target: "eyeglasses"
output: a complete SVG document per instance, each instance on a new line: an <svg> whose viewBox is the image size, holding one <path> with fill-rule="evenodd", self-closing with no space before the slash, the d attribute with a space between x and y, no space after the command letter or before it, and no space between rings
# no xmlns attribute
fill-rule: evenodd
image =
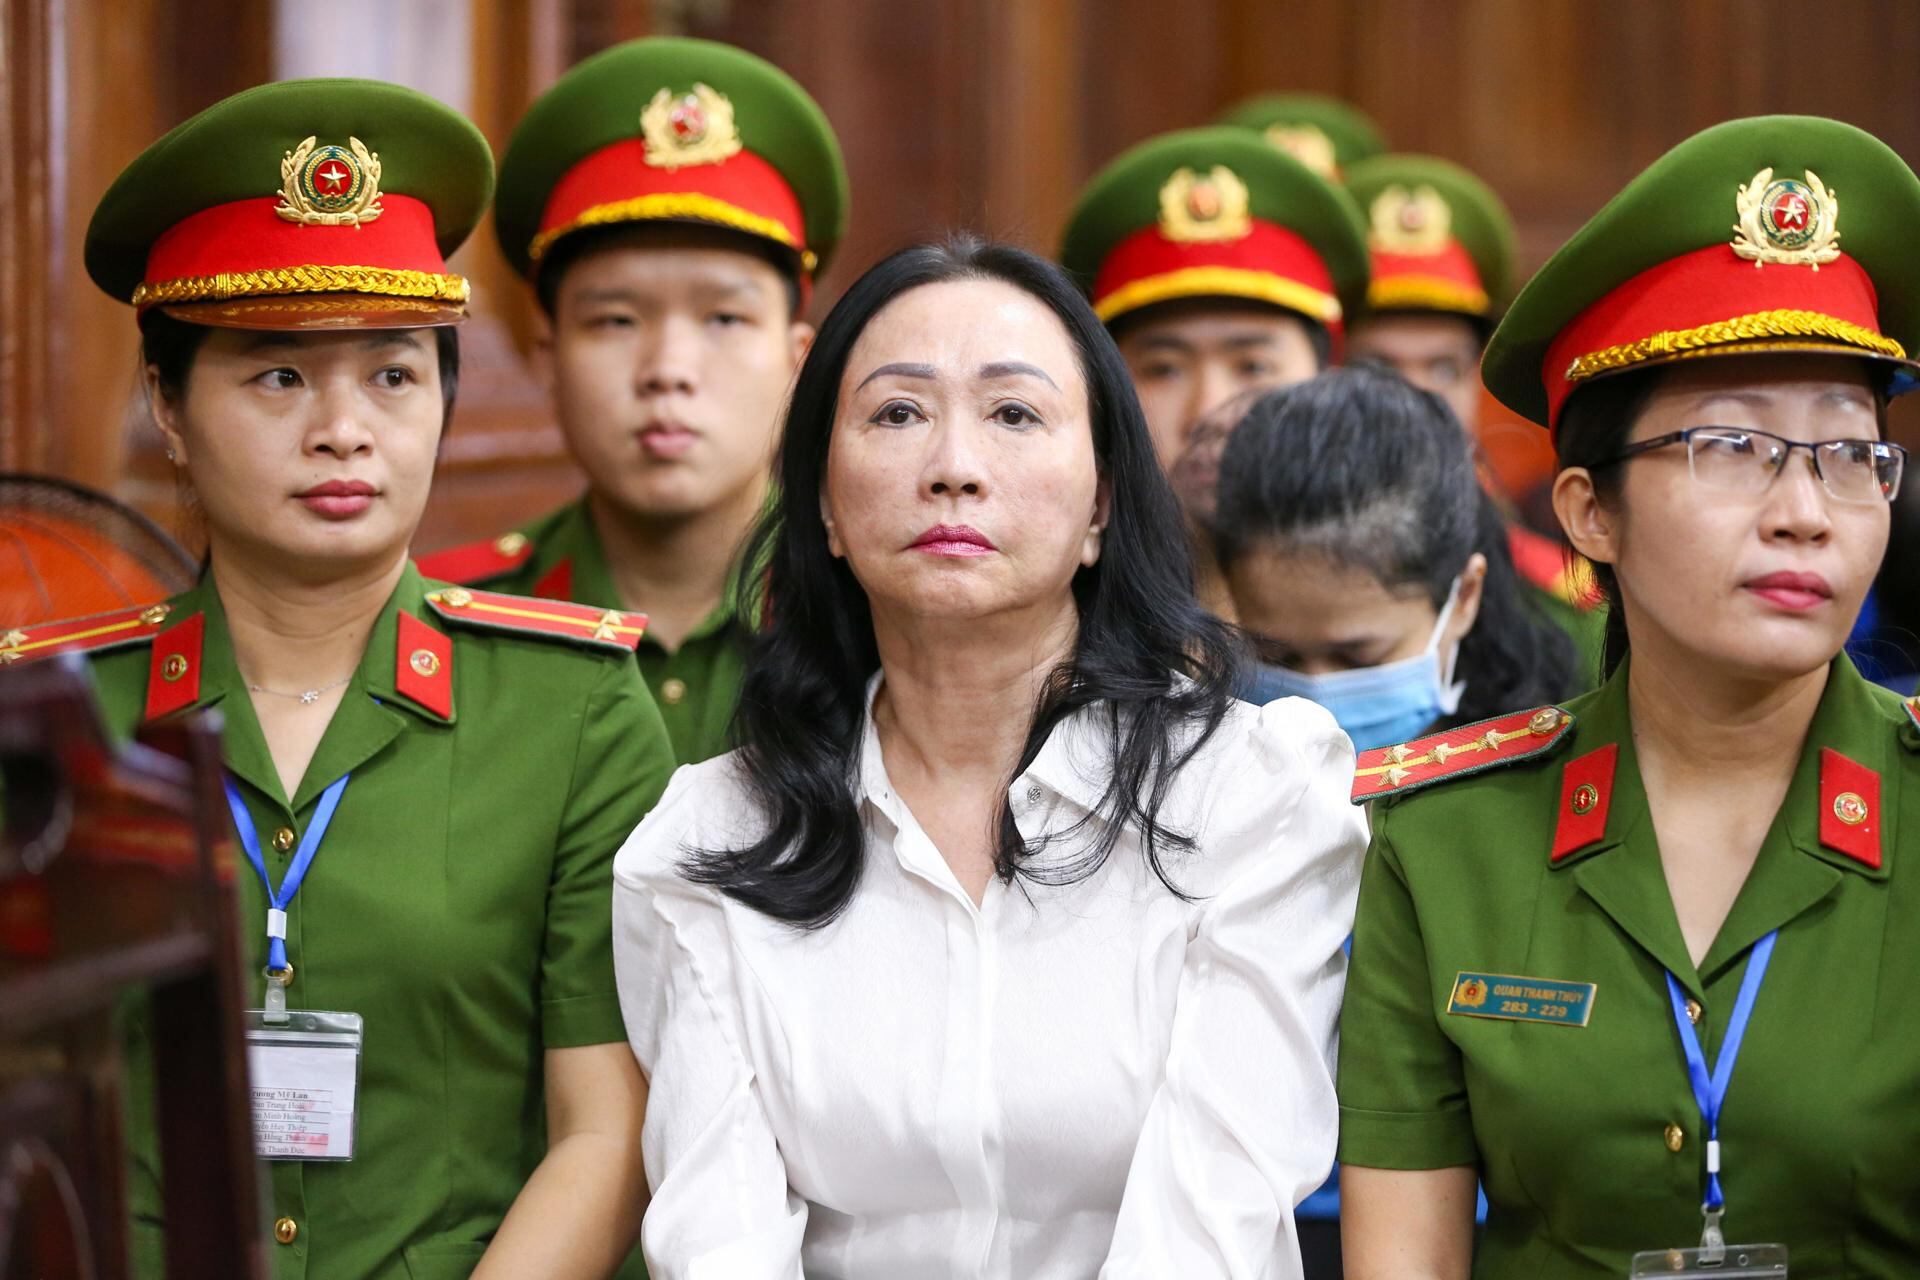
<svg viewBox="0 0 1920 1280"><path fill-rule="evenodd" d="M1862 504L1892 501L1898 493L1907 455L1905 447L1875 440L1847 439L1814 443L1792 441L1758 430L1705 426L1679 431L1630 445L1622 450L1608 465L1679 443L1686 444L1692 480L1713 490L1756 494L1764 492L1783 469L1794 450L1807 450L1812 468L1829 495L1839 502Z"/></svg>

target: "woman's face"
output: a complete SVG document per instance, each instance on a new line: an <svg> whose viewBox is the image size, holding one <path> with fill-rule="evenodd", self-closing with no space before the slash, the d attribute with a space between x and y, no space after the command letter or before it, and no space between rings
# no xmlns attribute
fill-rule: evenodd
<svg viewBox="0 0 1920 1280"><path fill-rule="evenodd" d="M900 295L875 315L853 347L843 376L821 497L831 551L846 559L877 613L958 620L1029 610L1047 618L1070 604L1070 582L1078 568L1098 561L1105 489L1097 473L1087 388L1071 337L1049 308L1023 291L1003 282L970 280L923 286Z"/></svg>
<svg viewBox="0 0 1920 1280"><path fill-rule="evenodd" d="M381 564L406 551L427 501L444 414L436 342L426 329L322 334L213 329L198 349L179 400L164 397L150 368L148 378L155 414L205 513L214 550L248 555L299 576L323 579L358 564Z"/></svg>
<svg viewBox="0 0 1920 1280"><path fill-rule="evenodd" d="M1337 562L1319 551L1293 549L1271 541L1260 541L1245 549L1226 566L1226 577L1239 621L1262 661L1311 676L1370 667L1417 656L1428 646L1440 614L1424 588L1414 585L1391 588L1367 570ZM1441 637L1440 652L1446 654L1469 632L1477 616L1486 569L1486 559L1476 552L1463 570L1453 612Z"/></svg>
<svg viewBox="0 0 1920 1280"><path fill-rule="evenodd" d="M1844 502L1829 494L1812 470L1806 450L1794 451L1773 482L1753 492L1732 492L1693 480L1686 446L1676 443L1625 462L1614 501L1595 499L1585 471L1568 470L1555 485L1556 507L1575 547L1594 560L1613 564L1634 650L1758 680L1788 679L1822 668L1842 647L1885 553L1891 517L1887 501ZM1875 394L1860 361L1822 356L1754 356L1676 364L1665 374L1627 438L1630 444L1694 427L1717 426L1762 431L1799 443L1879 438Z"/></svg>

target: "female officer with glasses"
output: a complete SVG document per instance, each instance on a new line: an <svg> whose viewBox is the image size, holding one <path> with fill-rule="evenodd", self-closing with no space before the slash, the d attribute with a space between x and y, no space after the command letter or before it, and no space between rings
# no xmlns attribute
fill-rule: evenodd
<svg viewBox="0 0 1920 1280"><path fill-rule="evenodd" d="M1361 755L1355 798L1379 798L1356 926L1340 1062L1345 1263L1349 1277L1797 1275L1912 1276L1920 1262L1920 1000L1920 797L1920 708L1866 683L1841 648L1883 554L1906 451L1883 440L1887 397L1905 388L1920 327L1920 181L1890 149L1855 128L1822 119L1776 117L1728 122L1682 143L1637 179L1547 263L1492 338L1484 373L1499 399L1555 433L1557 513L1574 547L1594 562L1610 600L1607 684L1592 694ZM1477 1259L1472 1245L1475 1176L1491 1204Z"/></svg>

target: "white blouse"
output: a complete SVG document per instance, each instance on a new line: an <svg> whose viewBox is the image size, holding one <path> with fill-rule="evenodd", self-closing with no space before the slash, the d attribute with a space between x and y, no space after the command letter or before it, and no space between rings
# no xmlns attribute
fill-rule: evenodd
<svg viewBox="0 0 1920 1280"><path fill-rule="evenodd" d="M1169 788L1161 823L1198 839L1196 851L1162 850L1183 902L1156 880L1130 828L1093 877L1059 887L991 881L977 908L890 784L869 713L856 787L868 838L862 879L844 915L814 932L774 920L679 874L688 850L740 847L761 827L730 755L678 770L662 801L617 854L614 908L616 970L629 1040L651 1084L642 1143L653 1196L642 1236L654 1280L1149 1277L1299 1277L1292 1209L1326 1177L1336 1142L1334 1042L1366 825L1348 801L1354 751L1324 709L1292 698L1257 708L1241 702ZM1083 711L1060 724L1008 794L1016 824L1029 841L1082 819L1102 795L1107 729L1100 714ZM1038 855L1043 866L1080 846L1072 840Z"/></svg>

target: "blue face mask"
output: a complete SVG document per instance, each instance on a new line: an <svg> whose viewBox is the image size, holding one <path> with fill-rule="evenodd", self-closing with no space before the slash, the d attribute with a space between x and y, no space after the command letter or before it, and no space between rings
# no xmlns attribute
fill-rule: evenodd
<svg viewBox="0 0 1920 1280"><path fill-rule="evenodd" d="M1301 696L1326 708L1352 740L1357 751L1403 743L1418 736L1436 720L1457 710L1466 685L1451 681L1458 654L1457 643L1442 661L1439 647L1456 602L1460 582L1456 579L1426 647L1418 655L1371 667L1320 674L1301 673L1285 667L1261 664L1254 673L1244 700L1260 705L1287 696Z"/></svg>

